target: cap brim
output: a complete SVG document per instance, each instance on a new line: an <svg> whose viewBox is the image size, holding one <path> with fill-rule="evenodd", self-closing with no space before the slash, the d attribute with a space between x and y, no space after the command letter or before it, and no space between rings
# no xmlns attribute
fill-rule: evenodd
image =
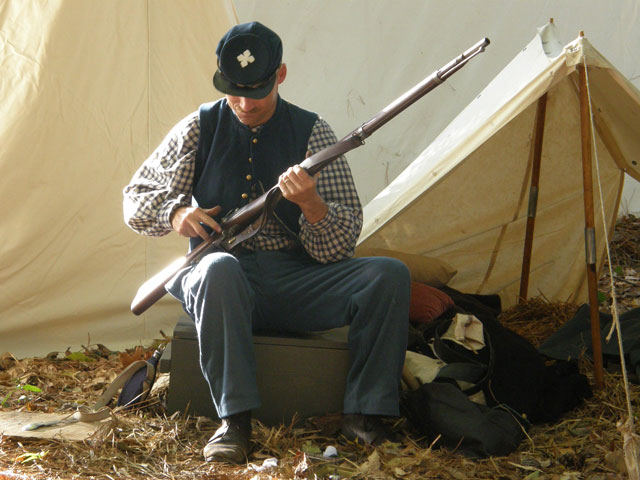
<svg viewBox="0 0 640 480"><path fill-rule="evenodd" d="M267 96L272 90L276 80L275 74L271 80L257 88L245 87L241 87L231 82L218 71L215 71L213 78L213 86L219 91L225 94L255 99L261 99Z"/></svg>

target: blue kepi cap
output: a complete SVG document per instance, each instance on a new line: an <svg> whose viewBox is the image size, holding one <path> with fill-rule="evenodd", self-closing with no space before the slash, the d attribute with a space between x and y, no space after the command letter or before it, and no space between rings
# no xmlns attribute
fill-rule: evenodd
<svg viewBox="0 0 640 480"><path fill-rule="evenodd" d="M282 59L282 43L280 37L270 29L258 22L251 22L237 25L231 28L220 41L216 50L216 54L218 58L218 68L213 77L213 83L216 89L223 93L231 95L259 99L263 98L272 90L276 80L276 73Z"/></svg>

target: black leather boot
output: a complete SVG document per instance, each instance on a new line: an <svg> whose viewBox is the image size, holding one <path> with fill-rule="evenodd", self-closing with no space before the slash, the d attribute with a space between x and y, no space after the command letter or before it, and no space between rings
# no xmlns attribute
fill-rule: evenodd
<svg viewBox="0 0 640 480"><path fill-rule="evenodd" d="M216 461L240 464L246 462L250 452L251 426L251 411L246 411L222 419L222 425L209 440L203 451L204 456L206 461Z"/></svg>

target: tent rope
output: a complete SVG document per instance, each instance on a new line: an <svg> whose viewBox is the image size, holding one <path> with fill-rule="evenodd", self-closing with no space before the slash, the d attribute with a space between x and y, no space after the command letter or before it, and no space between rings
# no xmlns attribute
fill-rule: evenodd
<svg viewBox="0 0 640 480"><path fill-rule="evenodd" d="M617 332L618 344L620 356L622 372L627 400L627 407L629 416L632 420L632 407L630 399L628 377L626 372L626 368L622 340L622 335L619 321L617 297L612 267L611 254L609 246L607 227L603 220L603 226L610 281L612 302L611 307L611 312L613 319L611 328L606 338L608 343L615 329ZM598 186L599 202L602 218L606 218L605 214L600 171L597 148L597 143L595 140L595 135L592 135L593 151ZM594 126L593 112L590 88L589 76L586 59L586 55L583 55L583 61L587 82L587 94L589 105L591 131L595 132Z"/></svg>
<svg viewBox="0 0 640 480"><path fill-rule="evenodd" d="M623 345L621 328L619 320L617 297L614 280L607 228L605 220L604 200L603 196L597 149L597 143L595 139L595 128L589 78L589 71L587 67L586 54L583 53L583 64L586 77L587 95L589 106L589 116L592 135L593 152L598 186L599 201L603 223L603 227L608 264L612 302L611 303L611 312L613 320L611 328L606 337L606 342L610 341L614 331L616 331L626 400L628 419L623 423L619 423L618 428L623 435L624 443L623 447L628 473L631 479L640 479L640 469L639 462L640 454L639 450L640 438L635 432L633 410L630 395L630 391Z"/></svg>

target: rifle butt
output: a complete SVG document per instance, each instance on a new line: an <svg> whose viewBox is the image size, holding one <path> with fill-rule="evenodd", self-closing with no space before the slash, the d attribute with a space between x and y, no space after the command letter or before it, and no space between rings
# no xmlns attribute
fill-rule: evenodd
<svg viewBox="0 0 640 480"><path fill-rule="evenodd" d="M130 310L136 315L140 315L143 313L165 295L166 291L163 284L150 291L141 292L145 285L144 283L138 291L131 304Z"/></svg>
<svg viewBox="0 0 640 480"><path fill-rule="evenodd" d="M138 290L131 304L130 310L136 315L139 315L143 313L150 307L163 297L166 293L165 285L183 268L189 264L189 257L182 257L173 262L168 266L157 274L152 277L142 284Z"/></svg>

